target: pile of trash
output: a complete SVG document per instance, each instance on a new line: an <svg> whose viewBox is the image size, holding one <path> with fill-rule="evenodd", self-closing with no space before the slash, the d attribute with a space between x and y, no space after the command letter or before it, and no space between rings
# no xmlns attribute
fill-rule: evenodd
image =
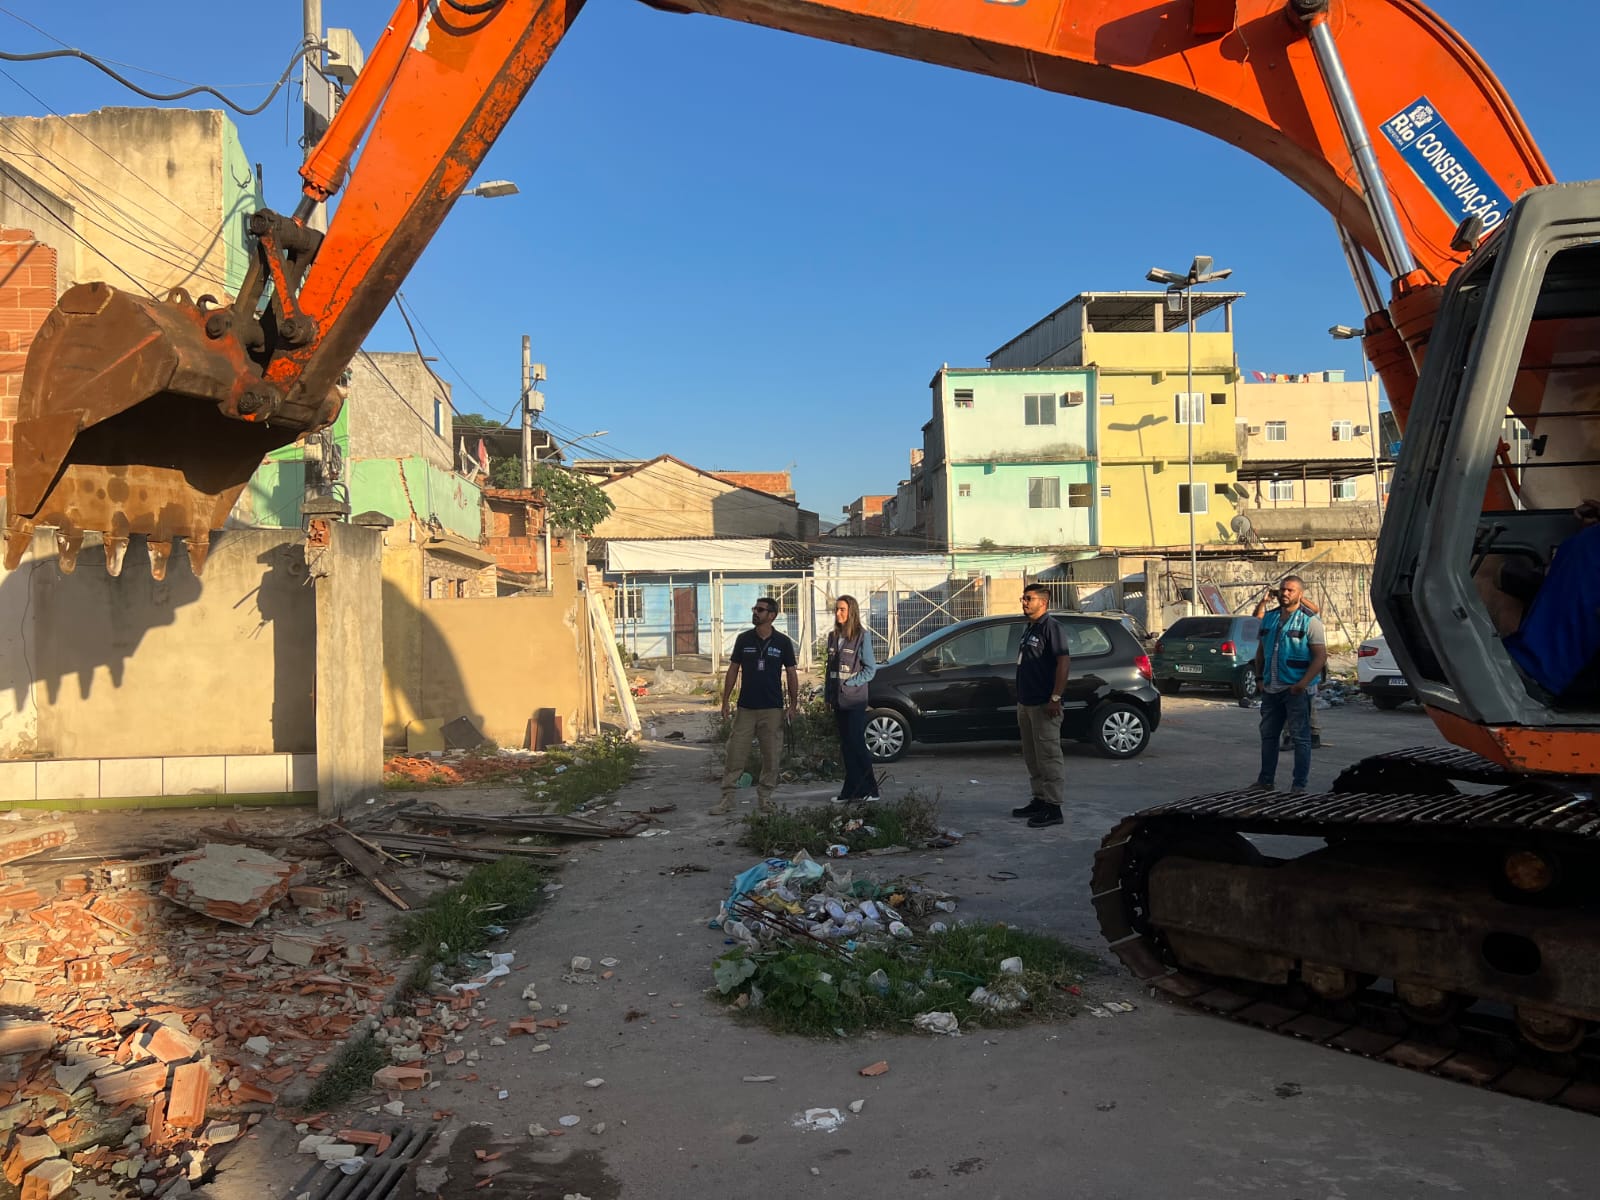
<svg viewBox="0 0 1600 1200"><path fill-rule="evenodd" d="M885 886L860 878L837 862L819 863L802 850L790 859L772 858L756 864L737 876L709 927L723 930L734 943L755 951L785 941L801 939L850 952L865 942L888 940L909 941L916 937L906 918L916 919L955 912L956 900L946 893L909 881L897 881ZM936 918L926 928L931 933L943 932L948 926Z"/></svg>

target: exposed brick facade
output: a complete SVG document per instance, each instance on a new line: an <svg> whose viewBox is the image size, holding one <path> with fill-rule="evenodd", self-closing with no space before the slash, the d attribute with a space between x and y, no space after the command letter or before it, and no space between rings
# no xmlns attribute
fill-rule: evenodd
<svg viewBox="0 0 1600 1200"><path fill-rule="evenodd" d="M504 488L486 488L484 492L486 551L494 557L500 569L528 575L540 575L543 569L542 559L545 509L542 493L536 489Z"/></svg>
<svg viewBox="0 0 1600 1200"><path fill-rule="evenodd" d="M773 495L783 499L794 500L795 496L791 477L789 471L767 472L723 471L713 471L709 474L728 483Z"/></svg>
<svg viewBox="0 0 1600 1200"><path fill-rule="evenodd" d="M30 231L0 227L0 497L5 494L5 473L13 463L13 436L24 363L35 334L55 303L57 284L57 251L36 241Z"/></svg>

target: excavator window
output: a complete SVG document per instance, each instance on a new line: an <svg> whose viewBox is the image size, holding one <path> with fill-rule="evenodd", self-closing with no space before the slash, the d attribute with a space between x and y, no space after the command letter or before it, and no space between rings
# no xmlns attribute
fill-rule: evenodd
<svg viewBox="0 0 1600 1200"><path fill-rule="evenodd" d="M1593 707L1600 702L1600 600L1593 583L1600 575L1600 456L1600 245L1586 244L1562 248L1549 257L1506 402L1509 423L1526 431L1499 448L1496 470L1510 487L1511 511L1484 511L1477 543L1477 569L1492 568L1496 587L1485 597L1497 630L1534 699L1555 707Z"/></svg>

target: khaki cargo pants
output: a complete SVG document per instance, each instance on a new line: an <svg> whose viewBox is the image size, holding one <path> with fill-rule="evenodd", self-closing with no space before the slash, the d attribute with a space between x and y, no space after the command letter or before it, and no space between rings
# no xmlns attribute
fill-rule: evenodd
<svg viewBox="0 0 1600 1200"><path fill-rule="evenodd" d="M732 730L725 750L725 769L721 787L722 807L731 811L736 784L745 767L752 737L760 744L761 769L757 784L758 803L764 807L770 805L778 782L779 764L783 747L784 729L782 708L754 709L740 707L735 710Z"/></svg>
<svg viewBox="0 0 1600 1200"><path fill-rule="evenodd" d="M1018 705L1017 710L1023 757L1029 774L1032 798L1058 806L1064 804L1065 788L1064 752L1061 741L1062 716L1049 717L1047 705Z"/></svg>

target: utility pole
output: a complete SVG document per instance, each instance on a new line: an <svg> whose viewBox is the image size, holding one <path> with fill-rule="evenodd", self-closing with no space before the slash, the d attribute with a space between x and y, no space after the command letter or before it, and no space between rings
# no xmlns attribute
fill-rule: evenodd
<svg viewBox="0 0 1600 1200"><path fill-rule="evenodd" d="M333 112L333 91L331 85L321 72L324 56L323 51L322 0L303 0L303 31L307 46L302 69L303 125L303 157L308 157L326 130ZM327 224L325 206L318 205L307 219L306 226L326 233Z"/></svg>
<svg viewBox="0 0 1600 1200"><path fill-rule="evenodd" d="M522 338L522 383L521 428L522 440L521 447L522 487L529 490L532 486L533 453L531 393L533 388L531 350L531 338L525 334Z"/></svg>

